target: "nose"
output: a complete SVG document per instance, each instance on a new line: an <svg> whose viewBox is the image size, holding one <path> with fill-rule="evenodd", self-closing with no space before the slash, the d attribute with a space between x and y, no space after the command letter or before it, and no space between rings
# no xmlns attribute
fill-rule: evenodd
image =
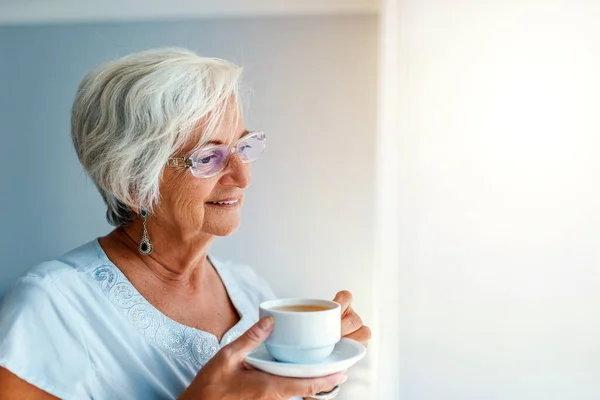
<svg viewBox="0 0 600 400"><path fill-rule="evenodd" d="M249 187L251 182L251 167L250 163L243 163L238 153L234 151L231 155L223 175L220 182L224 185L236 186L243 189Z"/></svg>

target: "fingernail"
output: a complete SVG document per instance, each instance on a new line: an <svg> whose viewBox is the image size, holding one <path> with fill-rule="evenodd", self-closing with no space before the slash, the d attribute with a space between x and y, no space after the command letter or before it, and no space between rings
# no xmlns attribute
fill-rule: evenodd
<svg viewBox="0 0 600 400"><path fill-rule="evenodd" d="M348 380L348 377L345 373L342 377L342 379L339 384L343 384L344 383Z"/></svg>
<svg viewBox="0 0 600 400"><path fill-rule="evenodd" d="M258 325L261 330L266 331L267 331L272 327L273 323L273 319L271 316L267 316L259 321Z"/></svg>

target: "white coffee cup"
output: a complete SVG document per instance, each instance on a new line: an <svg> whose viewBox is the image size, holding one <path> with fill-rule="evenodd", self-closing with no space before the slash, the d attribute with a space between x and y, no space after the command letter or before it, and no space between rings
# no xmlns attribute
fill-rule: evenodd
<svg viewBox="0 0 600 400"><path fill-rule="evenodd" d="M265 343L265 347L271 356L278 361L302 364L318 363L328 357L341 337L341 305L335 302L326 300L292 298L294 299L281 299L263 302L259 307L260 318L271 315L274 320L274 328Z"/></svg>

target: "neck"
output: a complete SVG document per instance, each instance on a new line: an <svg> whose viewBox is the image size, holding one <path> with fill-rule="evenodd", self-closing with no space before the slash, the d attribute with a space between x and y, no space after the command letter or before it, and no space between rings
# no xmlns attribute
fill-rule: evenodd
<svg viewBox="0 0 600 400"><path fill-rule="evenodd" d="M145 274L164 288L183 290L185 292L194 292L202 287L203 283L207 280L207 273L210 267L207 255L214 236L205 234L189 235L183 235L177 230L159 226L148 226L148 232L153 248L151 255L143 255L138 252L138 248L143 228L139 219L125 227L116 229L106 237L120 243L124 251L130 253L128 257L134 257L141 261L138 265L142 266L150 274Z"/></svg>

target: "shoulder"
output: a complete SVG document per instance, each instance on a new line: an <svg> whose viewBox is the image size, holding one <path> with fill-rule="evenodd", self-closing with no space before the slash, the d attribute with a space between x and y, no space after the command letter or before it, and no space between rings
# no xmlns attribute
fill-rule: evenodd
<svg viewBox="0 0 600 400"><path fill-rule="evenodd" d="M54 260L41 263L27 271L12 284L0 304L0 337L13 334L31 337L36 337L39 332L46 331L47 335L67 331L75 338L79 340L78 325L80 321L85 315L85 310L90 303L94 301L94 289L92 281L87 275L97 266L102 265L102 260L98 257L93 241L73 250Z"/></svg>
<svg viewBox="0 0 600 400"><path fill-rule="evenodd" d="M0 307L0 324L6 320L5 315L8 311L12 314L31 308L36 308L36 306L56 301L59 296L55 296L52 286L53 279L49 276L40 271L30 271L16 280L12 285L2 301L2 307ZM35 268L45 269L45 265L40 265ZM52 264L47 265L54 267Z"/></svg>
<svg viewBox="0 0 600 400"><path fill-rule="evenodd" d="M37 281L47 285L60 284L62 281L67 280L79 274L84 274L96 267L105 263L99 252L99 246L97 241L91 241L72 250L62 255L54 260L44 262L37 265L27 271L19 278L15 282L11 287L18 288L24 284Z"/></svg>
<svg viewBox="0 0 600 400"><path fill-rule="evenodd" d="M90 242L73 250L54 260L41 263L28 270L11 285L0 306L0 331L16 329L21 324L23 328L54 324L59 322L63 325L68 324L73 316L80 314L76 308L89 300L90 279L86 276L89 271L102 264L102 260L98 257L94 243Z"/></svg>
<svg viewBox="0 0 600 400"><path fill-rule="evenodd" d="M40 264L31 269L14 282L0 305L0 365L14 373L21 378L59 397L71 397L73 388L66 382L77 382L84 376L92 372L85 343L80 330L80 323L84 315L81 309L90 297L83 280L83 273L89 267L81 256L70 252L58 259Z"/></svg>
<svg viewBox="0 0 600 400"><path fill-rule="evenodd" d="M263 301L274 299L276 297L272 289L267 280L260 276L253 268L246 264L231 262L233 261L222 261L211 256L211 260L221 275L223 279L231 279L238 288L247 294L251 301L256 305Z"/></svg>
<svg viewBox="0 0 600 400"><path fill-rule="evenodd" d="M27 271L13 282L2 302L4 313L7 306L11 307L26 308L45 302L60 303L65 296L69 297L70 291L82 289L81 281L86 280L85 275L92 270L103 264L103 260L99 256L94 242L89 242L53 260L40 263Z"/></svg>
<svg viewBox="0 0 600 400"><path fill-rule="evenodd" d="M232 274L241 282L247 283L251 286L263 284L267 283L265 279L259 275L257 273L254 268L246 264L244 264L229 262L228 266Z"/></svg>
<svg viewBox="0 0 600 400"><path fill-rule="evenodd" d="M59 286L66 282L72 282L73 278L86 273L103 262L98 254L96 246L97 242L91 241L68 252L54 260L44 262L34 266L23 274L11 285L7 294L7 298L14 296L21 298L24 297L39 298L42 294L51 295L53 291L49 288Z"/></svg>

